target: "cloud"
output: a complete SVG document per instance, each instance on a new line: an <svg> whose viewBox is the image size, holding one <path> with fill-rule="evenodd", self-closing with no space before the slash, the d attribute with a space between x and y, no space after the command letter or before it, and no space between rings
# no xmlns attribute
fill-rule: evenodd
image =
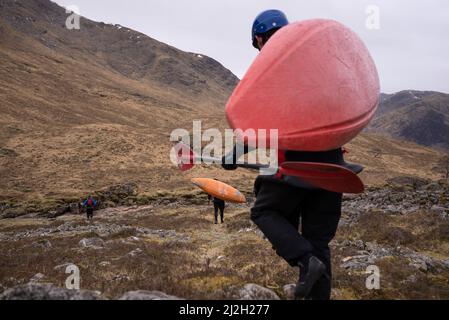
<svg viewBox="0 0 449 320"><path fill-rule="evenodd" d="M449 0L370 0L321 0L317 1L293 0L228 0L224 1L208 0L130 0L126 1L112 0L55 0L60 5L78 5L82 15L94 20L120 24L135 29L161 41L186 51L202 53L215 58L241 78L257 54L256 50L252 48L250 34L252 22L255 16L265 9L276 8L283 10L292 21L314 18L331 18L346 24L360 35L370 50L379 70L383 91L393 92L405 89L430 90L449 92L449 41L447 41L449 29ZM369 4L378 6L380 13L380 30L370 30L366 28L366 8Z"/></svg>

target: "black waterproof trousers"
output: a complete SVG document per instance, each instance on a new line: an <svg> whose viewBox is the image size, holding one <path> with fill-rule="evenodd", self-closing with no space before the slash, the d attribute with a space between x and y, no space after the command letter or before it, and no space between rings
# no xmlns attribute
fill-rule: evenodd
<svg viewBox="0 0 449 320"><path fill-rule="evenodd" d="M317 189L313 190L297 187L272 177L261 176L256 181L255 189L256 201L251 211L251 219L260 229L272 244L278 255L284 259L292 266L296 266L312 255L320 259L327 266L327 273L315 285L307 299L318 300L329 300L331 295L332 272L331 267L331 255L329 245L336 233L341 215L342 194L334 193ZM298 231L301 224L301 232Z"/></svg>
<svg viewBox="0 0 449 320"><path fill-rule="evenodd" d="M92 207L87 207L86 209L87 219L93 219L94 208Z"/></svg>
<svg viewBox="0 0 449 320"><path fill-rule="evenodd" d="M218 223L218 212L220 212L221 223L225 222L224 221L224 218L225 202L220 202L214 201L214 207L215 223Z"/></svg>

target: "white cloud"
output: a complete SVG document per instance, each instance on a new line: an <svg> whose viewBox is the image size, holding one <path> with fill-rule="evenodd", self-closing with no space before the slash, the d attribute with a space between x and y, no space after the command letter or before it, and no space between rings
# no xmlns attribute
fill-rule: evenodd
<svg viewBox="0 0 449 320"><path fill-rule="evenodd" d="M250 32L253 19L261 11L271 8L278 8L284 11L292 21L321 17L335 19L354 29L364 40L377 63L381 78L382 87L385 92L393 92L405 89L430 90L449 92L449 43L448 39L449 27L449 0L319 0L315 1L295 0L228 0L224 1L210 0L130 0L126 1L112 0L55 0L62 5L78 5L82 15L94 20L115 23L135 29L161 41L187 51L205 54L218 60L241 78L257 54L256 50L251 46ZM369 5L379 6L381 30L368 30L365 25L366 17L365 9Z"/></svg>

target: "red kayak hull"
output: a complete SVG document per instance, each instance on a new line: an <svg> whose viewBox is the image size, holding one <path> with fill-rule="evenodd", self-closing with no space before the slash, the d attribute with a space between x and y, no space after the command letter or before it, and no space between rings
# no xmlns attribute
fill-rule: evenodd
<svg viewBox="0 0 449 320"><path fill-rule="evenodd" d="M226 107L228 121L232 128L245 130L278 129L279 134L278 147L283 150L314 151L327 151L341 147L353 139L369 124L375 113L379 103L380 91L379 77L373 60L365 45L355 33L340 23L330 20L317 19L294 23L278 31L265 46L233 93ZM254 146L258 145L259 135L253 137L239 137L248 144ZM265 141L268 146L270 138L268 133Z"/></svg>

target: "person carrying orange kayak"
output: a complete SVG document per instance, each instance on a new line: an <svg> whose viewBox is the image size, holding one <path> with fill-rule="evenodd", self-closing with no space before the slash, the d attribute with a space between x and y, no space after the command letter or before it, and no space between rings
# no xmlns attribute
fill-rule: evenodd
<svg viewBox="0 0 449 320"><path fill-rule="evenodd" d="M214 219L215 217L214 223L217 224L218 224L218 212L220 212L221 224L225 223L224 222L224 215L225 205L226 207L225 201L222 200L218 198L208 195L209 204L211 200L212 201L214 205Z"/></svg>

